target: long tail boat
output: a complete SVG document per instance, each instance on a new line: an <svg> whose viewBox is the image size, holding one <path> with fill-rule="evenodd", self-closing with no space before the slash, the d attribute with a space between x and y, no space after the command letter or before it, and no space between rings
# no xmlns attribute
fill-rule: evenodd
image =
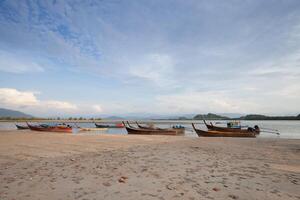
<svg viewBox="0 0 300 200"><path fill-rule="evenodd" d="M23 126L15 124L15 126L16 126L18 130L22 130L29 129L29 127L27 126Z"/></svg>
<svg viewBox="0 0 300 200"><path fill-rule="evenodd" d="M123 122L124 125L129 135L130 134L147 135L179 135L177 131L173 129L148 129L138 128L131 126L128 122L128 125L127 125Z"/></svg>
<svg viewBox="0 0 300 200"><path fill-rule="evenodd" d="M230 132L244 132L246 133L250 131L251 132L256 132L254 133L259 134L260 132L260 128L256 125L253 127L255 128L249 127L246 129L242 129L242 127L241 126L237 127L222 127L213 125L212 123L208 124L207 124L205 120L204 121L203 119L204 123L209 131L213 131Z"/></svg>
<svg viewBox="0 0 300 200"><path fill-rule="evenodd" d="M100 124L94 123L97 128L124 128L124 125L122 123L113 125Z"/></svg>
<svg viewBox="0 0 300 200"><path fill-rule="evenodd" d="M250 137L255 138L257 134L256 133L254 130L242 131L238 132L236 131L232 132L226 131L214 131L212 130L206 131L199 129L198 130L192 122L192 124L193 128L199 137Z"/></svg>
<svg viewBox="0 0 300 200"><path fill-rule="evenodd" d="M174 126L171 128L167 130L173 130L177 131L177 133L178 135L186 133L185 132L185 127L181 126ZM144 126L142 126L136 121L137 126L142 129L147 129L154 130L152 129L157 130L166 130L161 128L156 127ZM127 122L129 125L128 121Z"/></svg>
<svg viewBox="0 0 300 200"><path fill-rule="evenodd" d="M64 126L46 126L48 127L44 126L33 126L27 123L28 126L30 130L36 131L49 132L59 132L68 133L72 133L72 127Z"/></svg>

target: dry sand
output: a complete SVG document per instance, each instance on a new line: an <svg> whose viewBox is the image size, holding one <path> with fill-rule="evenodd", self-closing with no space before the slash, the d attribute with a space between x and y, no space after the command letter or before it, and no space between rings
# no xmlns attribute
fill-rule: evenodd
<svg viewBox="0 0 300 200"><path fill-rule="evenodd" d="M39 199L43 200L106 199L162 199L258 199L300 199L300 140L275 139L211 138L191 138L179 136L143 136L121 135L75 135L48 133L36 133L28 131L1 131L0 136L0 200L34 200Z"/></svg>

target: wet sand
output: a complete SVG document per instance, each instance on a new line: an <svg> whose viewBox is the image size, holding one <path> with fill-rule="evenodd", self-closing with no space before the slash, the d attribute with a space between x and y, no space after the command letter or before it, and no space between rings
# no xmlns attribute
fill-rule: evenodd
<svg viewBox="0 0 300 200"><path fill-rule="evenodd" d="M41 133L26 131L0 131L0 200L21 200L48 200L59 199L63 200L106 199L185 199L190 200L199 199L300 199L300 140L253 138L192 138L180 136L144 136L122 135L74 135L50 133Z"/></svg>

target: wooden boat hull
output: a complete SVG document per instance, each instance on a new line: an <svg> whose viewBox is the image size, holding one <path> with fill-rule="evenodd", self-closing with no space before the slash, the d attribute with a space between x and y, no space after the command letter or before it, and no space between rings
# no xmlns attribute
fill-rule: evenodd
<svg viewBox="0 0 300 200"><path fill-rule="evenodd" d="M232 132L243 133L247 133L250 131L246 129L243 129L231 128L219 127L213 126L212 128L208 128L209 131L213 131L226 132ZM255 131L256 135L257 134L261 133L259 131Z"/></svg>
<svg viewBox="0 0 300 200"><path fill-rule="evenodd" d="M175 128L165 129L154 127L141 126L141 125L136 122L137 126L141 129L154 130L173 130L177 132L177 135L183 135L185 132L185 128ZM128 121L127 123L129 124Z"/></svg>
<svg viewBox="0 0 300 200"><path fill-rule="evenodd" d="M123 124L122 126L120 125L104 125L95 123L95 126L98 128L124 128Z"/></svg>
<svg viewBox="0 0 300 200"><path fill-rule="evenodd" d="M151 129L145 129L126 127L128 126L125 127L128 133L129 134L146 135L178 135L178 132L176 130L168 129L163 130Z"/></svg>
<svg viewBox="0 0 300 200"><path fill-rule="evenodd" d="M33 126L28 124L28 128L29 126L30 130L44 132L57 132L68 133L72 133L72 128L70 127L47 127Z"/></svg>
<svg viewBox="0 0 300 200"><path fill-rule="evenodd" d="M251 131L245 132L238 132L220 131L205 131L200 129L196 129L193 123L192 125L195 131L199 137L247 137L254 138L256 137L256 133L254 132L249 132Z"/></svg>
<svg viewBox="0 0 300 200"><path fill-rule="evenodd" d="M16 126L18 130L25 130L30 128L27 126L23 126L15 124L15 126Z"/></svg>
<svg viewBox="0 0 300 200"><path fill-rule="evenodd" d="M109 128L80 128L80 131L104 131L108 129Z"/></svg>
<svg viewBox="0 0 300 200"><path fill-rule="evenodd" d="M177 133L177 135L184 135L185 133L185 128L172 128L173 131L174 129Z"/></svg>

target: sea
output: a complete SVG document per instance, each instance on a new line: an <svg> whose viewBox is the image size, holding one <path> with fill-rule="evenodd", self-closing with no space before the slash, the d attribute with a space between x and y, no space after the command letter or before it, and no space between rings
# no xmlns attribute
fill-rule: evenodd
<svg viewBox="0 0 300 200"><path fill-rule="evenodd" d="M279 138L296 139L300 139L300 120L273 120L249 121L243 120L240 125L252 127L257 124L261 129L267 131L262 133L257 137L268 138ZM139 123L144 124L152 124L157 127L164 128L169 128L175 125L181 125L186 128L185 135L187 137L197 137L197 136L190 123L196 123L196 127L205 130L207 130L205 126L202 121L188 120L147 120ZM82 132L75 128L73 130L73 134L87 135L96 134L127 134L126 128L110 128L106 130L96 131L88 131ZM0 134L4 132L3 130L16 130L15 122L0 122ZM77 122L76 124L81 127L91 128L95 128L94 123L88 123L84 122L79 123ZM209 121L218 126L226 126L227 121L217 120L213 120ZM107 121L102 124L113 124L117 121ZM67 123L74 127L75 127L75 123ZM19 125L24 125L26 124L20 121ZM32 122L32 124L37 124L39 123ZM132 124L134 126L136 125L133 121ZM52 122L47 124L53 124ZM279 135L277 133L278 131Z"/></svg>

